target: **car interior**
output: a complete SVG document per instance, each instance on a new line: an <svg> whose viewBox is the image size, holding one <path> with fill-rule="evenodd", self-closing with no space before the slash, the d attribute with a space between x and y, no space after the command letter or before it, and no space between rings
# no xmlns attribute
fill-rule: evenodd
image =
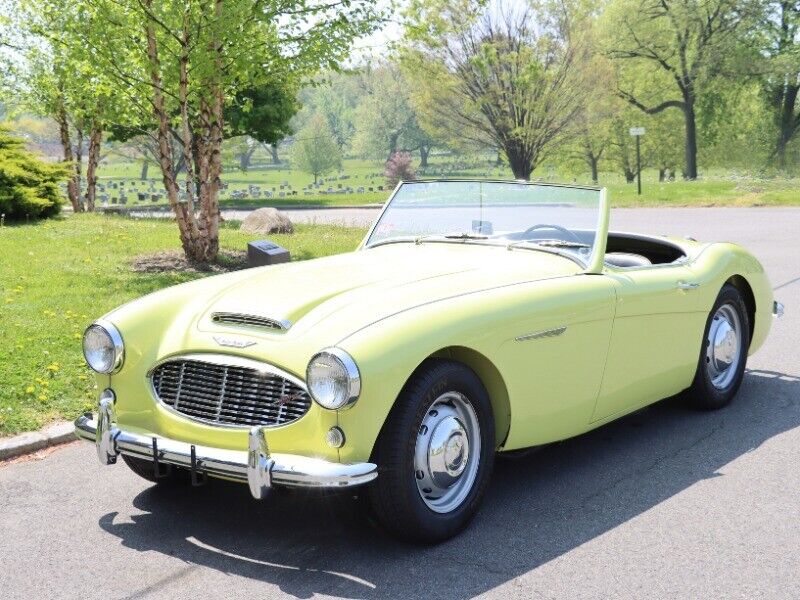
<svg viewBox="0 0 800 600"><path fill-rule="evenodd" d="M679 245L664 239L630 233L608 232L605 264L619 268L637 268L682 262L687 256ZM574 230L551 224L540 224L531 227L524 231L503 234L501 238L516 241L558 240L566 243L592 244L594 231ZM481 222L477 232L492 234L491 223Z"/></svg>

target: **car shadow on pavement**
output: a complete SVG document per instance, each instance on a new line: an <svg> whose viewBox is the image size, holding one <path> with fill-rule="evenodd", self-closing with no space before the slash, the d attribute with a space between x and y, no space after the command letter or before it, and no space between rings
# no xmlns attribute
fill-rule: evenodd
<svg viewBox="0 0 800 600"><path fill-rule="evenodd" d="M702 480L723 476L721 468L777 435L800 426L800 378L777 373L749 370L734 405L718 412L694 413L675 400L668 400L582 436L546 447L523 459L497 461L492 485L479 515L463 534L439 546L419 547L396 542L368 524L363 505L348 494L277 492L264 502L252 501L246 486L215 481L199 489L177 486L153 486L140 493L132 502L139 511L130 522L115 522L116 512L101 517L100 527L136 551L154 551L177 557L190 565L267 582L300 599L322 594L356 598L414 597L463 598L482 593L525 573L613 529Z"/></svg>

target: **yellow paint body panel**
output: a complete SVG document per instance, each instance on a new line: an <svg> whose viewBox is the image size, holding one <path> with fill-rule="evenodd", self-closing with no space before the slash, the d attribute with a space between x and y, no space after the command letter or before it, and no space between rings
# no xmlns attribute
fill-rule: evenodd
<svg viewBox="0 0 800 600"><path fill-rule="evenodd" d="M218 427L199 423L161 406L149 386L148 371L159 361L175 355L208 352L229 354L267 362L304 380L308 360L323 347L339 346L351 354L361 371L362 392L354 407L339 411L324 410L314 403L307 414L295 422L268 430L267 440L271 450L347 462L368 461L390 409L412 373L429 356L445 356L467 363L484 381L493 403L499 447L509 450L572 437L688 387L694 375L707 316L723 284L733 276L741 276L751 288L756 306L751 353L765 340L771 323L772 289L758 261L738 246L671 240L683 248L689 260L680 264L587 273L571 260L545 252L457 243L393 244L337 256L222 275L165 289L119 308L105 317L120 329L125 343L125 362L119 374L97 378L100 390L110 385L117 394L116 414L120 427L213 447L246 449L247 429ZM209 318L214 311L242 312L292 321L291 328L282 332L218 325ZM325 444L325 432L336 423L345 431L346 443L339 451ZM256 343L244 349L223 348L213 339L218 335ZM699 288L687 291L676 288L679 281L697 281Z"/></svg>

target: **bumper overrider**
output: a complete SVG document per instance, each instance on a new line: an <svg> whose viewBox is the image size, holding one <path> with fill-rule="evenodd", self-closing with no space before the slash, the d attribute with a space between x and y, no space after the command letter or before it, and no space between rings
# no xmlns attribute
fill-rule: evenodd
<svg viewBox="0 0 800 600"><path fill-rule="evenodd" d="M156 474L161 472L161 465L173 465L191 470L193 481L209 475L248 483L253 497L257 499L265 498L272 486L293 487L336 488L358 486L369 482L377 478L377 465L370 463L343 464L305 456L271 453L267 447L264 427L252 427L249 433L249 446L247 451L230 450L191 444L158 436L136 433L118 428L114 422L113 405L111 399L101 399L97 417L84 415L75 420L75 433L78 438L95 443L100 463L106 465L115 463L118 455L122 454L153 461Z"/></svg>

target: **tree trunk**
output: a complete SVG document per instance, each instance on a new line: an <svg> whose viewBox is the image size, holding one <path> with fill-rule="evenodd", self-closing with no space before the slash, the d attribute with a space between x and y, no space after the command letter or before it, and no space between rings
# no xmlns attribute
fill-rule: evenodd
<svg viewBox="0 0 800 600"><path fill-rule="evenodd" d="M658 169L658 181L660 182L664 182L666 178L666 170L663 166Z"/></svg>
<svg viewBox="0 0 800 600"><path fill-rule="evenodd" d="M199 160L198 173L200 185L200 209L198 229L199 235L196 258L204 262L215 261L219 251L219 200L218 195L221 184L220 177L222 171L221 152L223 136L223 126L224 94L219 75L222 71L222 42L216 37L212 37L207 46L214 54L215 69L211 74L207 83L201 87L209 91L199 99L200 117L203 131L197 142ZM222 0L214 0L214 20L218 22L221 17Z"/></svg>
<svg viewBox="0 0 800 600"><path fill-rule="evenodd" d="M786 167L786 152L788 144L794 136L798 128L798 117L795 116L795 107L800 90L800 86L796 85L785 85L778 117L778 125L779 129L777 142L776 143L775 154L779 168L783 171Z"/></svg>
<svg viewBox="0 0 800 600"><path fill-rule="evenodd" d="M688 180L693 180L697 179L697 142L696 119L694 107L695 100L692 92L688 91L684 96L685 139L685 163L684 178Z"/></svg>
<svg viewBox="0 0 800 600"><path fill-rule="evenodd" d="M86 210L94 213L96 202L97 167L98 168L102 138L102 130L98 123L93 123L90 132L87 162L87 177Z"/></svg>
<svg viewBox="0 0 800 600"><path fill-rule="evenodd" d="M147 179L149 166L150 161L149 160L145 158L143 161L140 176L140 180L144 181Z"/></svg>
<svg viewBox="0 0 800 600"><path fill-rule="evenodd" d="M239 167L242 172L247 172L251 163L252 157L256 149L256 146L252 146L247 148L239 157Z"/></svg>
<svg viewBox="0 0 800 600"><path fill-rule="evenodd" d="M515 141L507 142L504 148L504 152L515 179L525 180L528 181L533 170L533 162L529 155Z"/></svg>
<svg viewBox="0 0 800 600"><path fill-rule="evenodd" d="M420 154L420 168L424 168L428 167L428 159L430 151L430 148L425 146L420 146L419 150Z"/></svg>
<svg viewBox="0 0 800 600"><path fill-rule="evenodd" d="M60 103L56 119L58 123L61 144L65 163L74 163L74 157L67 115L63 104ZM67 181L67 194L74 212L78 213L83 211L83 204L80 195L79 183L74 175Z"/></svg>
<svg viewBox="0 0 800 600"><path fill-rule="evenodd" d="M173 157L170 139L170 119L166 109L165 100L163 96L157 42L153 23L147 18L145 28L147 44L147 51L153 95L152 101L155 116L157 123L158 155L163 181L169 202L175 214L178 225L182 247L187 257L191 259L195 259L198 233L196 220L193 213L189 211L186 203L179 202L179 188L173 168ZM152 8L152 0L143 0L145 6L149 12Z"/></svg>
<svg viewBox="0 0 800 600"><path fill-rule="evenodd" d="M623 169L626 183L630 183L634 182L636 175L635 171L626 165Z"/></svg>
<svg viewBox="0 0 800 600"><path fill-rule="evenodd" d="M590 167L591 173L591 178L593 183L597 184L599 180L598 166L599 160L597 156L593 153L587 151L586 158L588 163Z"/></svg>
<svg viewBox="0 0 800 600"><path fill-rule="evenodd" d="M277 165L281 163L278 153L278 144L270 144L268 147L270 151L273 164Z"/></svg>
<svg viewBox="0 0 800 600"><path fill-rule="evenodd" d="M399 139L399 133L392 133L389 137L389 151L387 161L390 160L397 150L397 146Z"/></svg>

